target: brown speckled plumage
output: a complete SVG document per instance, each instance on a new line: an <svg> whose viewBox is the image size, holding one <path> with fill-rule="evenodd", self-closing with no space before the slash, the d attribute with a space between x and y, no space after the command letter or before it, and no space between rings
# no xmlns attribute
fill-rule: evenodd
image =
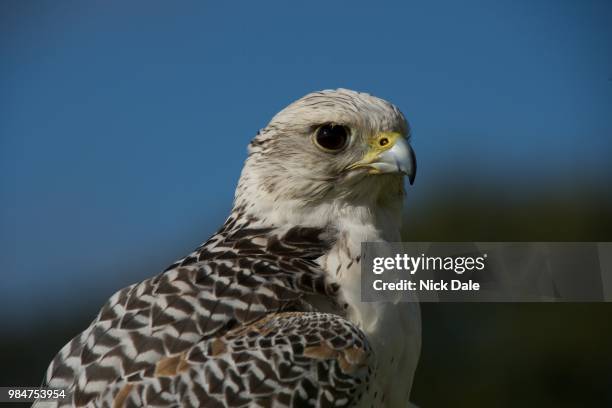
<svg viewBox="0 0 612 408"><path fill-rule="evenodd" d="M343 168L367 153L362 141L378 131L408 132L408 127L397 107L365 94L341 90L310 94L277 115L254 139L236 193L234 209L222 228L200 247L156 276L118 291L112 296L89 327L67 344L50 363L46 378L47 385L68 390L68 396L59 406L156 407L332 407L382 405L387 387L380 382L399 365L381 363L380 357L387 358L384 339L387 327L398 327L395 321L410 322L399 314L388 322L376 313L389 310L362 304L355 298L354 283L359 277L359 243L364 240L395 239L403 191L401 174L374 176L352 171L349 178ZM353 129L351 147L341 154L330 155L312 147L310 136L315 126L322 122L339 122ZM398 349L398 359L411 364L405 372L410 373L417 361ZM406 390L394 397L400 401Z"/></svg>

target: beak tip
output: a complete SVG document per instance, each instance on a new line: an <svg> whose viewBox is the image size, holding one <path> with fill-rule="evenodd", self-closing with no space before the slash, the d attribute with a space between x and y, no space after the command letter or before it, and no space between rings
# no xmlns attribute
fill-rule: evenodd
<svg viewBox="0 0 612 408"><path fill-rule="evenodd" d="M417 162L415 153L413 148L411 146L409 149L411 163L412 165L412 170L409 175L409 180L411 186L414 182L416 177L417 169Z"/></svg>

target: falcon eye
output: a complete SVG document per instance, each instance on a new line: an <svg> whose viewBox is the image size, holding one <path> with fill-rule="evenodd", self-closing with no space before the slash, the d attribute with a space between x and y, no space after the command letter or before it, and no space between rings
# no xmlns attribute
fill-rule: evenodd
<svg viewBox="0 0 612 408"><path fill-rule="evenodd" d="M343 149L347 145L349 133L348 129L345 126L332 124L325 124L318 128L314 136L314 143L324 151L333 152L337 152Z"/></svg>

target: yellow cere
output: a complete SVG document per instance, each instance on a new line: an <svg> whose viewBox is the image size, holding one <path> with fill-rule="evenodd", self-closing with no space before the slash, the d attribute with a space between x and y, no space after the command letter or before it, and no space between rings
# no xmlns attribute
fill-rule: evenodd
<svg viewBox="0 0 612 408"><path fill-rule="evenodd" d="M362 167L366 167L377 159L381 153L393 147L397 140L403 136L397 132L379 132L367 142L370 147L364 158L348 167L348 170L350 170ZM378 169L372 167L369 171L371 175L379 173Z"/></svg>

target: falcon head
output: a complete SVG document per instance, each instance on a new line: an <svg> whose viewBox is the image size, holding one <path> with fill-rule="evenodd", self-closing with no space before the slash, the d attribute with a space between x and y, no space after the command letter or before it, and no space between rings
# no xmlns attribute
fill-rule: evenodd
<svg viewBox="0 0 612 408"><path fill-rule="evenodd" d="M366 94L344 89L338 89L311 93L292 103L272 118L269 124L257 134L249 146L249 156L244 167L236 194L236 205L259 206L265 203L277 208L290 202L296 206L309 207L322 203L349 203L367 206L387 201L401 202L404 194L403 177L407 177L412 185L416 172L416 162L414 153L409 143L409 126L399 109L385 100Z"/></svg>

